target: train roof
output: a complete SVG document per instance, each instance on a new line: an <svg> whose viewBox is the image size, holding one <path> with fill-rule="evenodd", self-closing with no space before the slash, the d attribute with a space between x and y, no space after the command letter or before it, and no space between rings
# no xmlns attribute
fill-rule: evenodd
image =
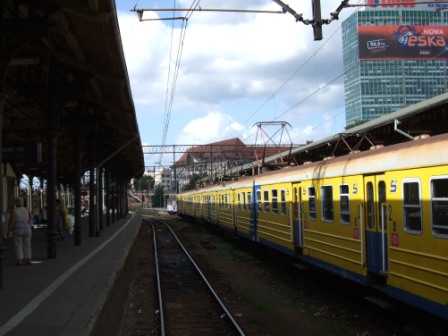
<svg viewBox="0 0 448 336"><path fill-rule="evenodd" d="M234 182L225 182L200 189L200 192L207 192L224 190L236 188L251 187L255 181L255 185L262 184L279 183L315 179L329 178L339 176L379 174L388 171L403 169L410 169L428 166L435 166L444 164L448 164L448 133L436 136L407 142L389 146L332 158L321 161L270 172L255 176L246 177Z"/></svg>
<svg viewBox="0 0 448 336"><path fill-rule="evenodd" d="M289 151L264 158L263 163L259 161L227 169L224 176L217 176L216 180L247 174L251 174L253 170L264 165L266 169L277 170L291 163L302 164L306 162L317 162L328 156L342 156L358 150L368 151L371 146L389 146L400 143L408 143L410 139L424 135L436 136L447 133L448 117L448 93L443 94L423 101L348 129L337 134L296 147Z"/></svg>

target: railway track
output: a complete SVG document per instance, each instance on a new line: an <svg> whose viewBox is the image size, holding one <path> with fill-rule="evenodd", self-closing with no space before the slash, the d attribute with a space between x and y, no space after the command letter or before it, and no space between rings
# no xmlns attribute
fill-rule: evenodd
<svg viewBox="0 0 448 336"><path fill-rule="evenodd" d="M221 299L188 253L171 228L160 219L143 219L151 225L153 233L155 262L156 268L156 288L158 304L157 321L159 335L226 335L244 335L243 331L226 307Z"/></svg>

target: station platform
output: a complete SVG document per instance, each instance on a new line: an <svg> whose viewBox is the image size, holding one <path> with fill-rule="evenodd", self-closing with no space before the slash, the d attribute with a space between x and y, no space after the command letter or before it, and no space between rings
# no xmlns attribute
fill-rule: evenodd
<svg viewBox="0 0 448 336"><path fill-rule="evenodd" d="M56 258L48 259L47 246L47 228L33 228L32 245L32 265L15 265L15 259L12 239L4 241L5 251L3 255L3 287L0 291L0 335L12 336L16 335L49 336L113 335L119 327L120 319L116 316L121 313L127 297L133 262L128 262L133 256L133 247L141 226L141 216L135 213L129 213L126 217L103 228L97 237L89 237L88 217L82 217L82 235L80 246L74 246L74 237L66 233L65 239L56 242Z"/></svg>

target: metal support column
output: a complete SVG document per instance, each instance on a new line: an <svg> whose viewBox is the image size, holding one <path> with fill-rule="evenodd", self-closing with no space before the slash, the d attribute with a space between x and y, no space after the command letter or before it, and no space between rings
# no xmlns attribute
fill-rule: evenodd
<svg viewBox="0 0 448 336"><path fill-rule="evenodd" d="M47 231L47 250L48 258L56 258L56 249L57 223L56 195L57 191L57 165L56 161L57 151L57 105L57 96L55 92L56 82L56 70L51 55L48 62L49 68L49 79L46 103L47 115L47 145L48 149L47 154L47 214L48 218Z"/></svg>
<svg viewBox="0 0 448 336"><path fill-rule="evenodd" d="M74 233L74 246L80 246L82 242L82 236L81 213L81 165L82 153L81 155L82 140L79 127L80 125L80 120L77 118L74 137L75 147L75 179L74 183L75 203L75 210Z"/></svg>

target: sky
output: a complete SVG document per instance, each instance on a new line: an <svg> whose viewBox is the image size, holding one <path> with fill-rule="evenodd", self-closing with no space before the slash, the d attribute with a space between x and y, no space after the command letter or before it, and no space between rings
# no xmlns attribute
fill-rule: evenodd
<svg viewBox="0 0 448 336"><path fill-rule="evenodd" d="M318 140L342 131L345 127L341 24L357 9L350 8L342 10L339 19L323 26L323 41L314 41L312 26L296 21L292 14L240 13L214 12L205 11L188 13L188 20L166 20L140 21L134 9L145 9L142 19L168 18L186 16L186 12L164 12L147 10L158 8L189 8L196 2L203 9L240 9L281 11L281 7L272 0L172 0L116 0L117 11L122 42L137 117L142 145L199 145L238 137L247 145L267 143L302 144L310 140ZM312 19L311 0L289 0L284 2L306 19ZM156 165L170 166L174 160L171 154L145 154L145 166L150 167ZM322 19L331 19L330 14L341 4L340 0L321 0ZM255 125L265 122L276 122L272 125L263 125L261 130ZM286 126L282 129L279 122L287 122Z"/></svg>

